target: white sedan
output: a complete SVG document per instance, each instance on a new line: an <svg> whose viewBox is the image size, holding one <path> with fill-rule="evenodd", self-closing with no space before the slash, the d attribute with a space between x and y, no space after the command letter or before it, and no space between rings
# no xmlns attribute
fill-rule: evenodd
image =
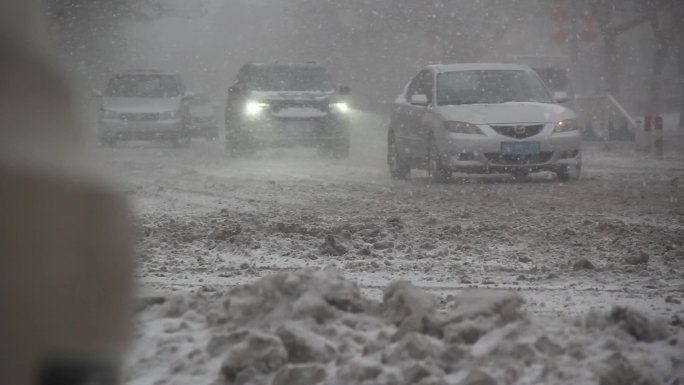
<svg viewBox="0 0 684 385"><path fill-rule="evenodd" d="M434 182L442 182L453 172L480 173L509 173L522 178L532 172L545 171L555 172L561 180L577 180L581 171L581 138L576 123L576 116L573 111L558 104L566 98L562 95L552 95L534 71L528 66L478 63L474 64L432 65L425 68L416 75L393 105L388 140L388 160L391 176L401 179L408 178L412 169L426 169Z"/></svg>

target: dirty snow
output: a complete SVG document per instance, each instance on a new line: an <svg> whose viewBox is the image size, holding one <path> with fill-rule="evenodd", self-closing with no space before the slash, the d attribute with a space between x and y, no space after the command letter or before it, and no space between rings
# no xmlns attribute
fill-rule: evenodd
<svg viewBox="0 0 684 385"><path fill-rule="evenodd" d="M135 341L125 367L127 384L321 383L524 384L622 384L627 383L670 384L683 377L684 261L684 156L670 151L662 161L637 152L627 143L586 143L582 181L562 184L546 173L519 182L507 176L456 176L447 185L431 185L420 171L409 181L391 181L384 165L386 121L374 115L356 112L350 160L317 159L314 151L299 149L268 150L250 159L226 158L220 144L196 141L188 151L154 143L134 143L104 152L110 166L120 177L137 214L139 231L138 293Z"/></svg>

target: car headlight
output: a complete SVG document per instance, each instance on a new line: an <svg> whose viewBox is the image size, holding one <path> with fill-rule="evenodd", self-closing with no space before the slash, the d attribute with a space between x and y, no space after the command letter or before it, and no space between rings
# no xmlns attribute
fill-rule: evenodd
<svg viewBox="0 0 684 385"><path fill-rule="evenodd" d="M269 104L265 103L251 101L246 103L245 108L245 113L249 116L256 116L260 115L263 111L269 107Z"/></svg>
<svg viewBox="0 0 684 385"><path fill-rule="evenodd" d="M484 133L475 125L471 123L454 121L444 121L444 128L448 131L453 133L466 134L471 134L484 135Z"/></svg>
<svg viewBox="0 0 684 385"><path fill-rule="evenodd" d="M560 133L565 132L574 131L578 129L576 119L569 119L557 122L554 128L553 132L556 133Z"/></svg>
<svg viewBox="0 0 684 385"><path fill-rule="evenodd" d="M170 111L167 111L160 114L160 118L163 120L174 120L179 118L180 116L180 111L178 110L174 110Z"/></svg>
<svg viewBox="0 0 684 385"><path fill-rule="evenodd" d="M101 109L101 114L102 118L107 119L118 119L119 117L119 113L115 111L104 109L102 111Z"/></svg>
<svg viewBox="0 0 684 385"><path fill-rule="evenodd" d="M346 113L350 111L350 108L348 104L344 102L338 102L334 103L330 103L330 110L342 113Z"/></svg>

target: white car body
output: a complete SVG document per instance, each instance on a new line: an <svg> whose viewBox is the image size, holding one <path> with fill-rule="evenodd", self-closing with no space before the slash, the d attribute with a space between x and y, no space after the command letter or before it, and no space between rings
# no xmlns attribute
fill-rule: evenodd
<svg viewBox="0 0 684 385"><path fill-rule="evenodd" d="M173 79L178 92L171 96L147 96L143 97L110 95L107 91L95 93L100 97L99 132L100 139L103 144L112 145L121 140L134 139L167 139L189 145L188 127L189 123L188 101L194 96L186 91L180 77L176 74L150 70L148 71L131 71L115 74L110 82L115 78L131 76L143 79L147 77L162 77Z"/></svg>
<svg viewBox="0 0 684 385"><path fill-rule="evenodd" d="M440 105L437 95L440 74L464 71L522 71L538 79L533 70L526 66L503 64L478 64L433 65L424 68L409 84L393 105L390 124L388 161L392 175L396 177L406 177L411 168L428 169L433 177L447 176L452 172L485 173L502 172L520 175L538 171L554 171L563 179L577 179L581 166L581 143L580 132L576 129L563 132L554 132L559 122L573 123L576 116L573 111L556 103L549 92L539 80L542 91L547 94L549 102L505 102ZM479 129L477 134L454 132L446 128L445 122L462 122L471 124ZM423 95L412 94L411 86L419 90L421 81L431 94L421 101ZM525 150L519 153L507 151Z"/></svg>

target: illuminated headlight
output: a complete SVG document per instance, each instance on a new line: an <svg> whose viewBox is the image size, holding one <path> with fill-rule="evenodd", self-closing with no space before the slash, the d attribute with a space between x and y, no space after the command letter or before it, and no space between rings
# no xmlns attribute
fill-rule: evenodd
<svg viewBox="0 0 684 385"><path fill-rule="evenodd" d="M115 111L103 109L102 111L101 109L101 114L102 118L107 119L118 119L119 117L119 113Z"/></svg>
<svg viewBox="0 0 684 385"><path fill-rule="evenodd" d="M348 104L344 102L339 102L330 104L331 111L334 111L342 113L346 113L350 111L350 108Z"/></svg>
<svg viewBox="0 0 684 385"><path fill-rule="evenodd" d="M558 122L554 128L553 132L556 133L560 133L565 132L574 131L578 129L576 120L574 119L569 119Z"/></svg>
<svg viewBox="0 0 684 385"><path fill-rule="evenodd" d="M249 116L257 116L259 115L270 106L266 103L264 103L254 102L252 101L247 103L245 107L245 113Z"/></svg>
<svg viewBox="0 0 684 385"><path fill-rule="evenodd" d="M483 135L483 132L475 125L471 123L464 122L450 121L444 121L444 128L448 131L453 133L466 134L472 134Z"/></svg>
<svg viewBox="0 0 684 385"><path fill-rule="evenodd" d="M168 111L161 113L160 118L163 120L174 120L179 118L180 116L180 111L178 110L174 110L172 111Z"/></svg>

